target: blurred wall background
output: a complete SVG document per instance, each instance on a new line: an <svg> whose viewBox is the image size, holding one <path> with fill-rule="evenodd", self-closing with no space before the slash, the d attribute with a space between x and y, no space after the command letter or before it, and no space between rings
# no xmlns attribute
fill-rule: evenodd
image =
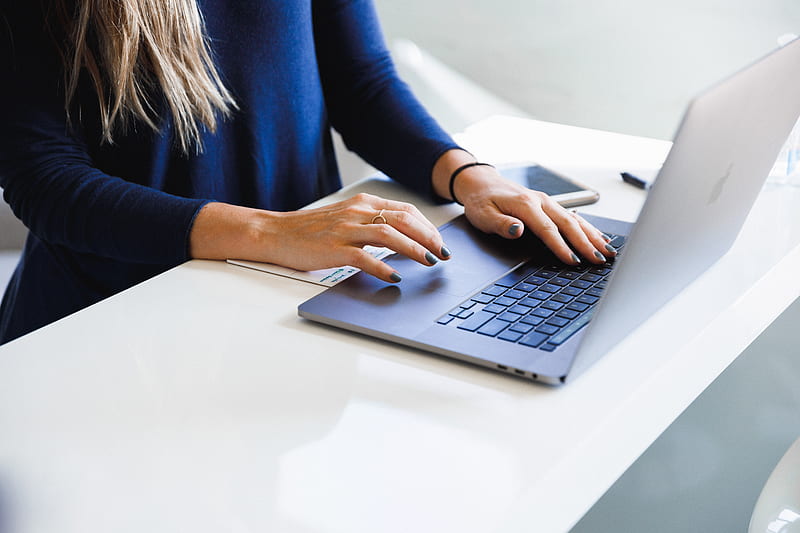
<svg viewBox="0 0 800 533"><path fill-rule="evenodd" d="M408 38L457 71L536 118L570 124L658 138L671 139L686 103L693 94L774 48L780 35L800 32L800 1L792 0L576 0L375 0L388 39Z"/></svg>

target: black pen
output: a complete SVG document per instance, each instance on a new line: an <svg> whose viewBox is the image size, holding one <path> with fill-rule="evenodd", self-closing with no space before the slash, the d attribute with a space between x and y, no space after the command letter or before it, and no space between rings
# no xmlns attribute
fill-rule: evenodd
<svg viewBox="0 0 800 533"><path fill-rule="evenodd" d="M625 182L638 188L646 190L650 187L650 184L646 181L631 174L627 172L621 172L620 174L622 178Z"/></svg>

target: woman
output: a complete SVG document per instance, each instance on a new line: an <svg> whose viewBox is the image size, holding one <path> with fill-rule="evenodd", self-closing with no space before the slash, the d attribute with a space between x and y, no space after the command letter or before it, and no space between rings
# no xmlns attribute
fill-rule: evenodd
<svg viewBox="0 0 800 533"><path fill-rule="evenodd" d="M526 227L537 234L565 263L578 263L573 248L588 261L600 263L615 254L599 231L542 195L505 181L488 165L463 166L475 159L457 146L426 113L394 71L370 0L29 0L3 0L0 28L0 96L5 108L0 130L0 186L14 211L31 232L0 309L0 344L91 304L191 258L235 258L269 262L300 269L314 269L351 264L388 282L400 282L401 274L362 251L363 244L387 246L428 266L451 255L437 230L413 206L364 195L318 210L295 210L339 188L340 182L330 139L330 125L339 130L348 146L377 168L417 191L463 203L471 223L485 231L517 239Z"/></svg>

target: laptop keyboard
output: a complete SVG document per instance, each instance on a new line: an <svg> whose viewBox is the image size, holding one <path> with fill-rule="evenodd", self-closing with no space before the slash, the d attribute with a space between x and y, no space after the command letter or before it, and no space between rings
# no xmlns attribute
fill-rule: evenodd
<svg viewBox="0 0 800 533"><path fill-rule="evenodd" d="M525 263L492 284L486 287L437 320L438 324L459 329L550 352L554 351L590 321L596 303L601 296L613 267L613 261L603 265L583 264L575 266L561 265L542 266ZM625 242L625 237L610 234L612 245L618 250L618 257Z"/></svg>

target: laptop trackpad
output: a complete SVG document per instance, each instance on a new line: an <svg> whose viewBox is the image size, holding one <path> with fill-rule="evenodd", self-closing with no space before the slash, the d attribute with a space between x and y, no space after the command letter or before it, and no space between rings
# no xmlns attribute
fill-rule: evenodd
<svg viewBox="0 0 800 533"><path fill-rule="evenodd" d="M387 260L403 277L402 288L403 292L425 293L439 292L463 298L467 297L510 270L522 262L539 256L544 264L551 264L555 259L538 238L529 233L520 240L509 240L496 235L488 235L472 227L463 215L440 229L445 243L453 251L453 257L432 267L422 265L404 256L397 255Z"/></svg>
<svg viewBox="0 0 800 533"><path fill-rule="evenodd" d="M554 257L531 231L520 239L512 240L495 235L488 235L472 227L462 215L440 229L446 244L453 252L453 257L434 266L425 266L398 254L386 261L402 275L403 281L397 284L390 284L361 272L329 289L324 293L300 306L301 316L326 316L327 322L359 331L379 331L396 338L412 338L428 328L437 318L521 263L532 258L541 259L543 264L552 264Z"/></svg>

